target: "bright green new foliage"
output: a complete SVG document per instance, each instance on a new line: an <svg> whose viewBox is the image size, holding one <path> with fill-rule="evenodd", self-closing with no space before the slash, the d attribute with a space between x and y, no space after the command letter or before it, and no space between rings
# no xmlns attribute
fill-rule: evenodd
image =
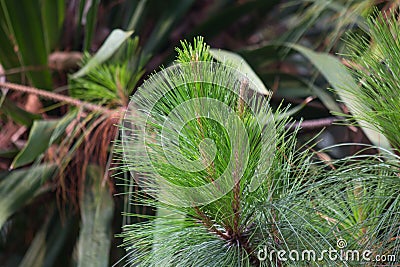
<svg viewBox="0 0 400 267"><path fill-rule="evenodd" d="M207 47L199 37L192 45L183 42L183 49L178 51L177 64L152 76L140 87L132 98L122 126L122 141L120 151L124 161L122 169L129 170L140 188L131 200L135 205L149 207L159 211L156 216L135 214L126 214L142 219L137 223L126 225L121 235L128 254L127 266L311 266L360 266L360 260L341 258L341 249L346 248L359 251L369 249L375 253L398 253L399 202L396 168L372 158L363 157L361 161L351 158L331 163L332 168L317 160L310 150L312 143L300 147L296 142L296 132L287 131L290 120L281 115L286 109L270 110L268 97L258 94L253 83L246 75L212 60ZM331 250L331 258L323 253ZM285 251L287 256L282 256L278 251ZM312 254L304 256L304 251Z"/></svg>

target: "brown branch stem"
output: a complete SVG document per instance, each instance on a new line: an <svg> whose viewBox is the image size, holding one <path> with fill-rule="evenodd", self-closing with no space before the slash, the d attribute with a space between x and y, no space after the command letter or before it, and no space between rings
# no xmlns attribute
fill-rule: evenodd
<svg viewBox="0 0 400 267"><path fill-rule="evenodd" d="M197 207L194 208L194 209L196 213L200 218L201 222L206 226L209 231L213 232L225 240L230 240L230 236L229 236L218 229L214 226L210 218L203 212Z"/></svg>
<svg viewBox="0 0 400 267"><path fill-rule="evenodd" d="M33 87L17 84L5 82L0 82L0 88L3 87L13 90L30 94L34 94L44 98L60 102L64 102L71 105L84 108L90 111L99 112L108 115L115 116L116 111L114 111L98 105L83 101L67 96L51 92Z"/></svg>
<svg viewBox="0 0 400 267"><path fill-rule="evenodd" d="M339 121L339 119L335 117L326 117L328 118L315 119L307 120L300 122L288 123L290 124L285 125L285 128L288 129L293 130L299 127L303 130L311 130L323 128L331 125L335 122Z"/></svg>

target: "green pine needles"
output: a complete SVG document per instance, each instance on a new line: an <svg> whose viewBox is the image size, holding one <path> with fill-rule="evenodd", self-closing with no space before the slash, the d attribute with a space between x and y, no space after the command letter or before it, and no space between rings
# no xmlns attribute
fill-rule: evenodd
<svg viewBox="0 0 400 267"><path fill-rule="evenodd" d="M212 60L212 57L209 51L209 47L204 41L202 37L199 37L194 39L193 46L185 40L186 41L181 41L182 49L176 47L176 51L178 54L176 61L177 62L182 63L186 63L195 61L200 62L208 62Z"/></svg>
<svg viewBox="0 0 400 267"><path fill-rule="evenodd" d="M355 118L367 122L375 127L388 138L392 145L396 150L400 149L400 90L400 81L398 75L400 72L400 26L396 14L388 15L383 15L376 12L375 17L371 17L368 21L368 25L369 31L363 36L352 36L349 42L350 53L349 58L356 64L352 71L361 84L360 89L350 88L346 90L357 99L359 104L356 107Z"/></svg>
<svg viewBox="0 0 400 267"><path fill-rule="evenodd" d="M82 77L70 79L70 87L69 91L70 95L76 98L87 101L92 103L105 104L110 107L114 108L127 105L129 100L129 95L131 95L136 85L145 72L143 68L143 58L141 58L139 46L139 40L137 37L133 39L128 39L120 51L114 55L104 63L100 64L92 62L88 64L93 57L85 53L82 65L94 66Z"/></svg>
<svg viewBox="0 0 400 267"><path fill-rule="evenodd" d="M182 42L182 50L178 49L177 64L150 77L138 90L132 98L122 126L122 141L120 148L124 161L121 170L130 171L140 189L133 192L131 205L138 207L151 207L157 214L129 213L124 215L136 218L138 222L126 225L121 236L127 252L126 265L133 266L357 266L371 263L375 255L399 255L400 239L400 197L398 165L386 163L379 158L358 156L326 164L317 160L310 150L313 144L298 145L295 133L286 130L290 120L284 115L285 109L273 111L269 108L269 99L256 93L255 86L246 75L213 60L202 38L196 38L193 46ZM393 264L388 257L384 263Z"/></svg>

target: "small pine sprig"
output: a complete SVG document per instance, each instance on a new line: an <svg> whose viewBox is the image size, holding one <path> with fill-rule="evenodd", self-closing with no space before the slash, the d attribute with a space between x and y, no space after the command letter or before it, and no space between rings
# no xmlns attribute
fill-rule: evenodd
<svg viewBox="0 0 400 267"><path fill-rule="evenodd" d="M195 37L193 41L193 45L185 40L181 41L182 49L178 48L176 48L176 52L178 53L176 61L178 63L198 62L201 61L208 62L212 60L212 57L209 51L210 47L204 42L204 38L200 36L199 37Z"/></svg>
<svg viewBox="0 0 400 267"><path fill-rule="evenodd" d="M108 106L113 108L128 105L129 97L135 88L137 84L145 72L143 66L142 57L139 45L139 39L137 38L127 40L126 44L112 57L104 63L98 65L89 71L85 76L77 78L71 78L69 82L69 91L70 95L76 98L90 102ZM87 52L82 59L82 66L86 65L92 57Z"/></svg>

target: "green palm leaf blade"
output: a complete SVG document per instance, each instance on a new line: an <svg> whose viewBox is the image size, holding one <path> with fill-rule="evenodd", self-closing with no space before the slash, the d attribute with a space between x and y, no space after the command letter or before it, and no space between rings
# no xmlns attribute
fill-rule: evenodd
<svg viewBox="0 0 400 267"><path fill-rule="evenodd" d="M36 120L33 124L30 132L28 140L25 146L17 155L14 159L11 165L11 168L17 168L25 165L31 163L36 160L38 156L44 152L51 144L49 141L51 138L54 130L58 124L60 120Z"/></svg>
<svg viewBox="0 0 400 267"><path fill-rule="evenodd" d="M79 236L78 245L78 266L83 267L92 267L109 266L109 254L111 242L111 225L114 209L114 203L111 195L108 189L108 185L102 183L103 179L103 174L100 167L93 165L89 165L88 167L84 194L80 204L82 223Z"/></svg>
<svg viewBox="0 0 400 267"><path fill-rule="evenodd" d="M54 209L43 225L36 234L28 249L19 265L21 267L27 266L34 267L51 267L57 265L57 261L61 258L60 255L65 246L66 241L71 235L73 231L73 216L69 215L66 219L62 221L56 209Z"/></svg>
<svg viewBox="0 0 400 267"><path fill-rule="evenodd" d="M91 70L104 62L112 56L120 47L133 33L133 31L128 31L126 32L119 29L114 29L107 38L94 56L78 71L71 76L73 80L74 79L81 77L87 74Z"/></svg>
<svg viewBox="0 0 400 267"><path fill-rule="evenodd" d="M5 223L8 218L35 197L43 183L51 177L52 177L56 169L54 165L37 165L39 166L34 166L28 169L18 170L13 171L0 182L0 228Z"/></svg>
<svg viewBox="0 0 400 267"><path fill-rule="evenodd" d="M298 45L290 44L289 46L298 51L308 58L328 81L332 86L349 109L355 116L367 111L368 107L364 103L359 101L355 96L360 89L359 87L350 73L342 63L336 58L326 53L321 53L315 52L305 47ZM367 136L374 145L378 146L390 151L392 148L387 138L379 132L375 125L363 120L358 120L358 122Z"/></svg>

